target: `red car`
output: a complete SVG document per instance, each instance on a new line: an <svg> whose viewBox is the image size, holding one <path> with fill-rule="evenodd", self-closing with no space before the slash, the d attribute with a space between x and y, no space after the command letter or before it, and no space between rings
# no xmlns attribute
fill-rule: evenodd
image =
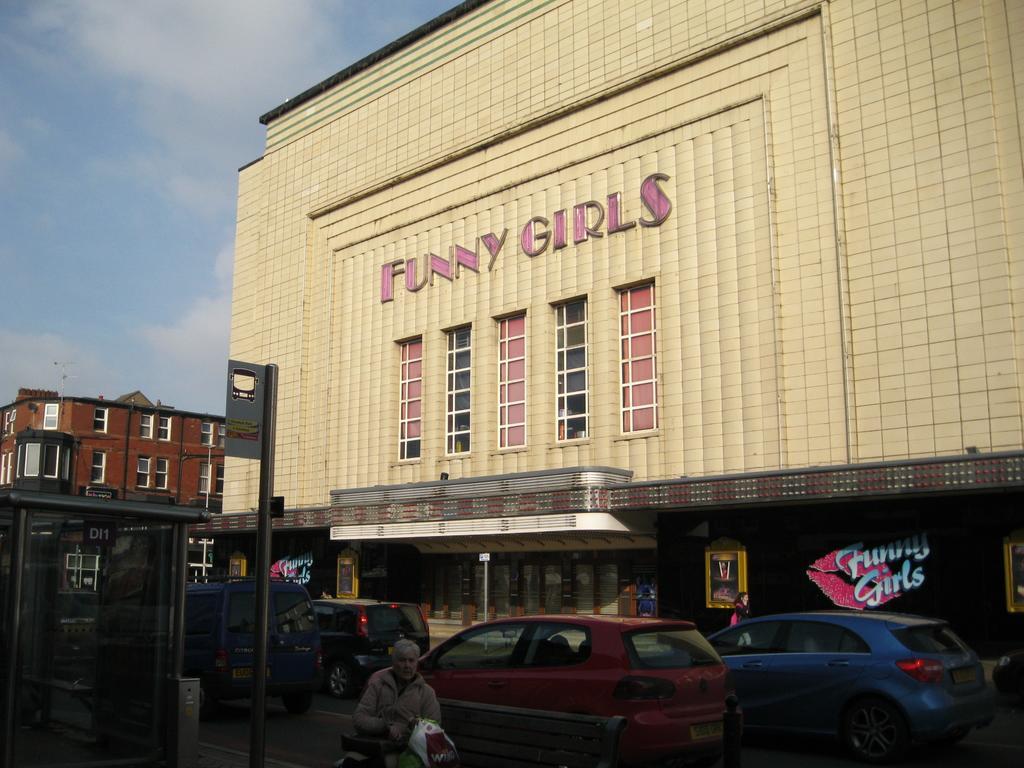
<svg viewBox="0 0 1024 768"><path fill-rule="evenodd" d="M604 716L621 715L628 719L620 744L620 762L626 766L638 766L675 758L712 765L722 752L724 698L734 690L730 675L720 657L690 621L652 619L548 615L503 619L482 623L460 632L421 658L420 672L441 698Z"/></svg>

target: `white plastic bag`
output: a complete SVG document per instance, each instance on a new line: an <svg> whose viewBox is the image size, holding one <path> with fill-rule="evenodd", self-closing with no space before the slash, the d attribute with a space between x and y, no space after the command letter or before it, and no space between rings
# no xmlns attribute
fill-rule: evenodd
<svg viewBox="0 0 1024 768"><path fill-rule="evenodd" d="M420 719L413 730L408 743L408 750L414 753L425 768L459 768L459 757L454 744L441 727L434 720Z"/></svg>

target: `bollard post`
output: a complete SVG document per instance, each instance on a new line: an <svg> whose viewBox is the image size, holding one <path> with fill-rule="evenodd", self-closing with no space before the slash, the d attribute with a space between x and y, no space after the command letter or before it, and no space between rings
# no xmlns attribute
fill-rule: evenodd
<svg viewBox="0 0 1024 768"><path fill-rule="evenodd" d="M735 694L730 694L725 698L726 710L723 715L723 768L741 768L742 715L737 710L739 701Z"/></svg>

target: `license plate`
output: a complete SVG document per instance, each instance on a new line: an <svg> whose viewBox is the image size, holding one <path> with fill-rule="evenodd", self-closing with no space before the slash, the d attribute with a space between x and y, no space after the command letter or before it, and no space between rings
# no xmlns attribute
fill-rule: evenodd
<svg viewBox="0 0 1024 768"><path fill-rule="evenodd" d="M961 668L952 670L952 678L955 684L960 684L974 682L976 678L975 668Z"/></svg>
<svg viewBox="0 0 1024 768"><path fill-rule="evenodd" d="M249 667L244 667L240 668L233 668L232 673L233 679L250 679L253 673L253 669ZM268 666L266 677L270 679L270 669Z"/></svg>
<svg viewBox="0 0 1024 768"><path fill-rule="evenodd" d="M691 739L696 740L723 736L723 725L722 721L709 722L690 725L690 735Z"/></svg>

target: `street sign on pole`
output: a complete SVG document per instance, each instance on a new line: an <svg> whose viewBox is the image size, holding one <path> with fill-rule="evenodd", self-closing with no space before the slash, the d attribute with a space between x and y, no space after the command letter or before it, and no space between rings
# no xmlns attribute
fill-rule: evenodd
<svg viewBox="0 0 1024 768"><path fill-rule="evenodd" d="M274 459L278 368L275 364L259 365L229 359L225 419L225 455L238 458L259 459L260 465L257 516L257 543L255 585L256 598L253 679L250 716L250 739L249 768L263 768L265 749L265 711L269 613L268 607L271 542L271 506L273 502Z"/></svg>
<svg viewBox="0 0 1024 768"><path fill-rule="evenodd" d="M265 429L264 401L267 388L267 366L229 360L227 380L225 417L225 455L239 458L260 459Z"/></svg>
<svg viewBox="0 0 1024 768"><path fill-rule="evenodd" d="M490 559L490 553L480 553L479 556L480 561L484 563L483 586L483 619L485 622L488 618L488 566Z"/></svg>

